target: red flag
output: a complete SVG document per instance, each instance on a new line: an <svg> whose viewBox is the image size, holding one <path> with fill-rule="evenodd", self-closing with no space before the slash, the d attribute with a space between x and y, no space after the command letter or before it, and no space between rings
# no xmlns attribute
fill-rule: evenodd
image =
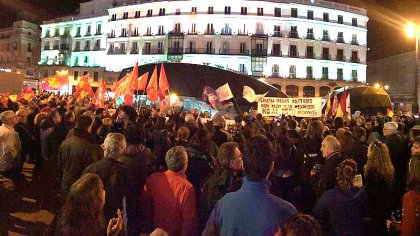
<svg viewBox="0 0 420 236"><path fill-rule="evenodd" d="M106 85L103 79L100 79L98 88L97 89L93 100L92 101L93 104L95 104L96 108L102 108L104 107L105 99L105 94L107 90Z"/></svg>
<svg viewBox="0 0 420 236"><path fill-rule="evenodd" d="M340 100L337 110L336 117L343 117L346 111L346 102L347 96L346 91L343 91L341 94Z"/></svg>
<svg viewBox="0 0 420 236"><path fill-rule="evenodd" d="M29 101L30 100L35 96L35 94L31 87L28 85L26 85L22 91L19 97L19 99L23 99L22 98Z"/></svg>
<svg viewBox="0 0 420 236"><path fill-rule="evenodd" d="M164 69L164 65L165 64L161 63L161 67L159 79L159 89L163 95L164 93L165 95L165 91L169 89L169 84L167 78L166 73Z"/></svg>
<svg viewBox="0 0 420 236"><path fill-rule="evenodd" d="M133 69L130 73L130 91L128 91L134 93L134 90L136 90L138 81L138 63L137 62L133 68Z"/></svg>
<svg viewBox="0 0 420 236"><path fill-rule="evenodd" d="M90 80L89 79L88 75L84 75L84 76L80 78L78 83L76 87L76 91L74 94L74 96L77 100L78 103L86 98L94 95L93 90L88 80Z"/></svg>
<svg viewBox="0 0 420 236"><path fill-rule="evenodd" d="M129 76L129 73L127 74L119 80L115 82L111 85L111 89L114 93L116 90L119 86L124 80L126 78Z"/></svg>
<svg viewBox="0 0 420 236"><path fill-rule="evenodd" d="M161 99L160 104L160 111L164 111L170 104L170 100L169 96L165 96L163 97L165 98Z"/></svg>
<svg viewBox="0 0 420 236"><path fill-rule="evenodd" d="M58 74L56 75L55 75L45 78L42 85L42 89L45 90L68 90L69 81L68 76L69 75L62 75Z"/></svg>
<svg viewBox="0 0 420 236"><path fill-rule="evenodd" d="M152 103L156 102L158 100L157 85L157 66L155 66L155 68L153 72L150 80L146 89L147 93L147 95L149 99Z"/></svg>
<svg viewBox="0 0 420 236"><path fill-rule="evenodd" d="M149 72L144 73L142 76L141 75L138 79L137 84L137 88L135 89L143 91L146 89L148 78Z"/></svg>

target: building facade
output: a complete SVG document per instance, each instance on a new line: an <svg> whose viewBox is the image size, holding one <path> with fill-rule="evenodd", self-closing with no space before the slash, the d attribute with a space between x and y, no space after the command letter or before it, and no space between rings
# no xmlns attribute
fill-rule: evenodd
<svg viewBox="0 0 420 236"><path fill-rule="evenodd" d="M415 100L416 86L415 80L416 76L416 68L415 51L399 54L369 62L367 73L369 79L366 81L370 84L378 83L383 86L387 85L390 87L387 91L390 95L393 107L394 110L405 111L416 111L417 105Z"/></svg>
<svg viewBox="0 0 420 236"><path fill-rule="evenodd" d="M41 32L38 25L24 20L13 22L13 26L0 29L0 71L12 72L24 75L28 79L35 79L38 72L38 62L40 59L40 44L39 40Z"/></svg>
<svg viewBox="0 0 420 236"><path fill-rule="evenodd" d="M120 71L124 68L132 66L137 62L144 64L167 61L203 64L255 76L279 87L290 96L302 96L323 95L326 86L330 89L350 84L366 82L367 22L366 10L345 5L319 0L295 0L237 1L233 4L222 0L206 1L192 0L188 1L114 1L104 14L98 12L97 16L82 17L62 19L58 22L47 22L42 25L43 44L40 65L62 65L71 68L87 67L100 71ZM67 57L60 54L60 40L61 32L68 32L68 42ZM94 0L88 3L92 6L104 1L103 6L109 6L109 1ZM55 35L58 30L58 38L51 41L51 34ZM79 68L77 74L72 75L77 77L83 69ZM96 28L100 25L99 34Z"/></svg>

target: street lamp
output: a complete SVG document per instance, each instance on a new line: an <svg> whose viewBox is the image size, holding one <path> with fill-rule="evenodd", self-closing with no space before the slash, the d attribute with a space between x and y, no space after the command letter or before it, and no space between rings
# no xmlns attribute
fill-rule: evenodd
<svg viewBox="0 0 420 236"><path fill-rule="evenodd" d="M418 54L419 42L418 44L419 38L419 26L411 22L408 22L406 26L406 33L409 38L411 38L415 37L415 69L416 67L415 74L415 90L414 99L415 103L413 105L413 110L414 112L418 112L418 106L420 103L418 100L419 98L419 89L418 84L419 86L418 77L419 73L418 72L418 66L419 62L418 57L419 52Z"/></svg>

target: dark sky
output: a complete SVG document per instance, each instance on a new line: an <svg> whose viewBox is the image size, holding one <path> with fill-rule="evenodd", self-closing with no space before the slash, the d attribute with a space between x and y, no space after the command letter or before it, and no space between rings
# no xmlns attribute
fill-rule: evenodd
<svg viewBox="0 0 420 236"><path fill-rule="evenodd" d="M368 15L370 19L368 25L368 61L387 56L409 51L415 49L414 40L407 39L404 33L404 25L407 20L417 18L420 24L420 0L334 0L334 1L364 8L368 10ZM80 0L0 0L0 27L9 26L13 20L22 18L30 20L36 18L39 24L43 20L55 17L74 13Z"/></svg>

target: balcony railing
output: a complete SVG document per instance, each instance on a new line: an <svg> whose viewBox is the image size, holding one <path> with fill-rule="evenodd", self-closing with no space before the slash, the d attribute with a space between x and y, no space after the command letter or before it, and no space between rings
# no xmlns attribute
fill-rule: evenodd
<svg viewBox="0 0 420 236"><path fill-rule="evenodd" d="M80 50L80 47L76 47L72 50L75 52L80 52L81 48Z"/></svg>
<svg viewBox="0 0 420 236"><path fill-rule="evenodd" d="M80 31L79 33L78 33L73 37L81 37Z"/></svg>
<svg viewBox="0 0 420 236"><path fill-rule="evenodd" d="M314 34L312 33L307 33L306 38L306 39L311 40L315 40Z"/></svg>
<svg viewBox="0 0 420 236"><path fill-rule="evenodd" d="M214 35L214 30L207 30L203 33L206 35Z"/></svg>
<svg viewBox="0 0 420 236"><path fill-rule="evenodd" d="M59 49L59 45L53 45L53 50L58 50Z"/></svg>
<svg viewBox="0 0 420 236"><path fill-rule="evenodd" d="M337 55L336 57L336 61L340 61L345 62L346 61L346 57L342 55Z"/></svg>
<svg viewBox="0 0 420 236"><path fill-rule="evenodd" d="M336 41L336 43L345 43L344 38L342 37L338 37Z"/></svg>
<svg viewBox="0 0 420 236"><path fill-rule="evenodd" d="M183 48L181 47L171 47L173 48L168 48L168 54L177 55L183 54Z"/></svg>
<svg viewBox="0 0 420 236"><path fill-rule="evenodd" d="M232 29L227 29L223 28L221 31L221 35L232 35Z"/></svg>
<svg viewBox="0 0 420 236"><path fill-rule="evenodd" d="M298 32L290 32L289 34L289 38L299 38L299 36Z"/></svg>
<svg viewBox="0 0 420 236"><path fill-rule="evenodd" d="M60 44L60 49L63 50L68 50L69 48L69 44Z"/></svg>
<svg viewBox="0 0 420 236"><path fill-rule="evenodd" d="M324 74L323 74L321 78L323 80L328 80L329 79L328 75Z"/></svg>
<svg viewBox="0 0 420 236"><path fill-rule="evenodd" d="M352 40L351 43L351 45L359 45L358 40Z"/></svg>
<svg viewBox="0 0 420 236"><path fill-rule="evenodd" d="M50 50L50 46L44 46L44 50ZM8 50L7 49L7 51L8 51Z"/></svg>
<svg viewBox="0 0 420 236"><path fill-rule="evenodd" d="M294 58L298 58L299 57L299 53L297 52L289 52L288 56Z"/></svg>
<svg viewBox="0 0 420 236"><path fill-rule="evenodd" d="M252 49L251 52L251 56L267 56L267 49Z"/></svg>
<svg viewBox="0 0 420 236"><path fill-rule="evenodd" d="M91 34L92 33L88 32L84 35L87 36L91 36Z"/></svg>
<svg viewBox="0 0 420 236"><path fill-rule="evenodd" d="M271 52L271 56L277 57L281 57L282 55L282 51L278 51L277 49L277 51L273 50Z"/></svg>
<svg viewBox="0 0 420 236"><path fill-rule="evenodd" d="M343 81L343 76L342 75L338 75L337 77L337 81Z"/></svg>
<svg viewBox="0 0 420 236"><path fill-rule="evenodd" d="M108 38L115 38L117 36L114 34L108 34Z"/></svg>
<svg viewBox="0 0 420 236"><path fill-rule="evenodd" d="M351 57L350 61L353 63L360 63L360 58L356 57L358 58L355 57Z"/></svg>
<svg viewBox="0 0 420 236"><path fill-rule="evenodd" d="M101 35L102 34L101 31L97 31L95 34L96 35Z"/></svg>
<svg viewBox="0 0 420 236"><path fill-rule="evenodd" d="M187 34L188 35L196 35L199 34L195 31L191 31L193 32L188 31Z"/></svg>
<svg viewBox="0 0 420 236"><path fill-rule="evenodd" d="M249 50L233 49L219 49L219 54L222 55L249 55Z"/></svg>
<svg viewBox="0 0 420 236"><path fill-rule="evenodd" d="M139 50L137 49L132 49L131 51L130 49L130 54L138 54L139 52Z"/></svg>
<svg viewBox="0 0 420 236"><path fill-rule="evenodd" d="M121 34L120 37L128 37L128 34L126 32L125 34Z"/></svg>
<svg viewBox="0 0 420 236"><path fill-rule="evenodd" d="M126 54L126 50L116 49L111 49L108 51L108 55L117 55Z"/></svg>
<svg viewBox="0 0 420 236"><path fill-rule="evenodd" d="M315 59L315 57L314 53L306 53L305 56L305 58L310 59Z"/></svg>
<svg viewBox="0 0 420 236"><path fill-rule="evenodd" d="M323 41L331 41L330 36L328 35L323 35L322 40Z"/></svg>
<svg viewBox="0 0 420 236"><path fill-rule="evenodd" d="M149 48L143 48L142 53L144 55L160 54L163 54L163 49L159 48L153 48L147 49Z"/></svg>
<svg viewBox="0 0 420 236"><path fill-rule="evenodd" d="M273 32L275 33L271 36L274 37L282 37L282 33L280 32Z"/></svg>
<svg viewBox="0 0 420 236"><path fill-rule="evenodd" d="M85 46L83 49L83 51L90 51L90 46Z"/></svg>
<svg viewBox="0 0 420 236"><path fill-rule="evenodd" d="M93 49L93 51L100 51L101 50L100 46L95 46Z"/></svg>
<svg viewBox="0 0 420 236"><path fill-rule="evenodd" d="M353 76L352 79L353 82L359 82L358 79L358 77L357 76Z"/></svg>
<svg viewBox="0 0 420 236"><path fill-rule="evenodd" d="M139 37L140 36L138 32L137 33L133 33L132 32L131 37Z"/></svg>
<svg viewBox="0 0 420 236"><path fill-rule="evenodd" d="M329 54L322 54L322 60L331 60L331 55Z"/></svg>
<svg viewBox="0 0 420 236"><path fill-rule="evenodd" d="M276 78L280 77L280 73L278 72L272 72L272 77L278 77Z"/></svg>

